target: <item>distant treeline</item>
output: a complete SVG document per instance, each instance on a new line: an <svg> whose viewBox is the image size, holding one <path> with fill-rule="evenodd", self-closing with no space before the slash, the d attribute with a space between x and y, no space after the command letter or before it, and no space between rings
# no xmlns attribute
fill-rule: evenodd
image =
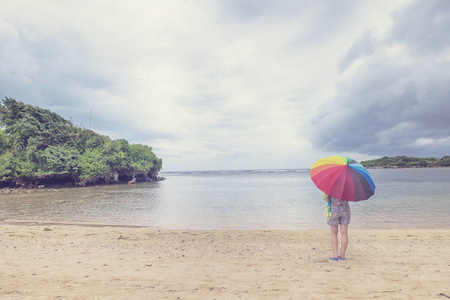
<svg viewBox="0 0 450 300"><path fill-rule="evenodd" d="M87 177L119 170L127 170L127 173L135 175L135 172L150 171L155 175L162 167L162 160L157 157L149 146L138 144L130 144L124 139L112 140L107 136L99 134L91 130L75 126L69 121L49 110L26 104L7 97L0 102L0 181L54 174L68 174L76 181Z"/></svg>
<svg viewBox="0 0 450 300"><path fill-rule="evenodd" d="M415 157L400 156L390 157L386 156L378 159L363 161L361 163L364 167L371 168L411 168L434 167L450 167L450 156L445 156L439 159L438 158L430 157L423 158Z"/></svg>

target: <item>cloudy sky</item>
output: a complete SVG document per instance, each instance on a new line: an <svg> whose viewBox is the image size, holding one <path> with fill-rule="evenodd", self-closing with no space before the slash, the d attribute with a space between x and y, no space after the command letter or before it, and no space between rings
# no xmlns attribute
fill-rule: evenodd
<svg viewBox="0 0 450 300"><path fill-rule="evenodd" d="M55 111L79 126L88 127L92 109L91 129L115 139L124 138L130 142L150 145L164 162L164 171L234 169L307 168L316 160L329 155L344 155L360 160L397 155L441 157L450 153L450 1L376 0L372 1L228 0L166 0L93 1L89 0L0 0L0 98L8 97Z"/></svg>

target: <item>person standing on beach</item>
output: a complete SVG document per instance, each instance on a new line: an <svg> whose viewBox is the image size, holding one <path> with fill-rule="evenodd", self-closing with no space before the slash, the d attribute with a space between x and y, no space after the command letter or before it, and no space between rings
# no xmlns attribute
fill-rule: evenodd
<svg viewBox="0 0 450 300"><path fill-rule="evenodd" d="M325 195L323 199L327 202L331 201L331 215L327 222L331 229L331 244L333 252L333 256L329 257L329 259L335 261L342 260L346 260L345 255L348 243L348 226L350 222L351 214L350 207L348 201L343 201L327 195ZM338 255L338 234L339 228L340 226L341 238L341 248L340 255Z"/></svg>

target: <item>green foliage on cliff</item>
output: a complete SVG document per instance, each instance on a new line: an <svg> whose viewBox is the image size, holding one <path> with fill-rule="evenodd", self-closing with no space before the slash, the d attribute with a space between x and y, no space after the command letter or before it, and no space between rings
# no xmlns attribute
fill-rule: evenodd
<svg viewBox="0 0 450 300"><path fill-rule="evenodd" d="M360 162L364 167L393 168L400 168L423 167L450 167L450 156L445 156L439 159L432 157L423 158L402 156L390 157L385 156L385 157L378 159L371 160Z"/></svg>
<svg viewBox="0 0 450 300"><path fill-rule="evenodd" d="M156 157L151 147L138 144L130 145L125 139L112 140L107 136L98 134L91 130L77 127L67 120L49 110L26 104L7 97L0 102L0 179L14 178L48 174L69 173L81 178L104 173L123 168L127 168L137 171L145 171L151 169L157 172L162 169L162 160Z"/></svg>

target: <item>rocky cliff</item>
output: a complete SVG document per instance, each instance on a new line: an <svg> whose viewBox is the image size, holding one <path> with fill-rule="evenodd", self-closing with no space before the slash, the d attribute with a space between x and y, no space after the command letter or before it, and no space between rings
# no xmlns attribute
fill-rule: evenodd
<svg viewBox="0 0 450 300"><path fill-rule="evenodd" d="M131 168L122 168L111 172L90 176L85 178L81 178L74 174L69 173L51 174L41 175L30 177L25 177L10 179L4 179L0 178L0 188L19 188L23 187L27 188L68 187L81 187L97 185L128 183L130 184L134 183L164 180L166 178L158 176L158 172L156 169L152 168L145 171L136 171Z"/></svg>

